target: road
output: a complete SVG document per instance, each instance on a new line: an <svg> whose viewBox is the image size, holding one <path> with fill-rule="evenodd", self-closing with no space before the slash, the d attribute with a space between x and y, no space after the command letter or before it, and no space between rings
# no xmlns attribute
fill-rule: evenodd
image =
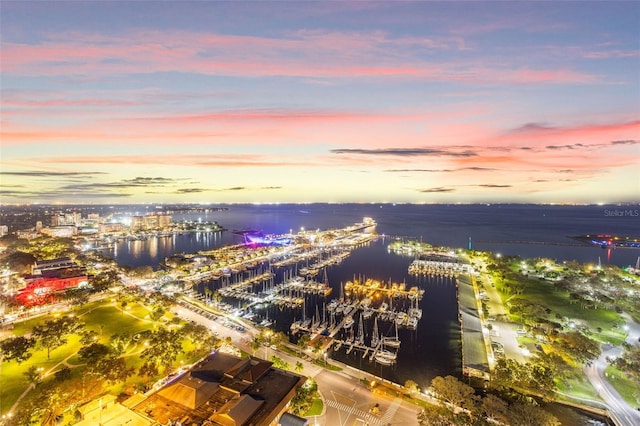
<svg viewBox="0 0 640 426"><path fill-rule="evenodd" d="M359 425L418 425L417 415L420 410L417 406L408 403L399 398L392 399L373 393L368 386L361 383L360 379L364 377L371 378L369 374L348 368L338 372L327 370L308 361L268 347L262 347L257 351L256 355L269 359L274 354L288 363L293 367L297 361L302 362L304 367L302 373L312 378L317 382L319 391L323 399L324 409L322 414L312 419L311 424L336 426ZM179 306L176 311L180 317L206 326L223 338L229 335L236 346L251 353L250 343L259 331L249 325L244 333L224 326L221 321L215 321L183 307ZM378 403L379 415L374 415L369 411Z"/></svg>
<svg viewBox="0 0 640 426"><path fill-rule="evenodd" d="M584 368L584 372L591 383L608 406L611 417L618 426L633 426L640 425L640 411L635 407L630 406L607 380L605 374L605 369L608 365L607 358L614 358L620 356L622 350L621 346L605 345L603 349L601 356L590 365ZM630 344L637 344L640 336L640 324L636 323L627 315L623 315L626 321L629 333L626 340Z"/></svg>
<svg viewBox="0 0 640 426"><path fill-rule="evenodd" d="M528 357L524 354L523 349L519 347L516 330L521 326L515 323L507 322L507 311L496 288L493 284L493 280L487 273L481 272L478 278L480 283L482 283L487 297L487 303L489 314L485 319L490 318L495 318L495 321L488 321L483 325L491 324L493 328L490 333L492 341L500 342L504 347L506 357L517 361L521 363L528 361Z"/></svg>

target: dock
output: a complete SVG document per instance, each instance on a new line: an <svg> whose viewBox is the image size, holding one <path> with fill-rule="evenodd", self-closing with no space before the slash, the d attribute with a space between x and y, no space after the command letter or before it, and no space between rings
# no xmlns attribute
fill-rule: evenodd
<svg viewBox="0 0 640 426"><path fill-rule="evenodd" d="M456 280L458 295L459 316L462 338L462 352L463 374L488 380L490 379L490 365L488 355L491 351L490 338L488 334L483 329L481 321L482 309L476 296L475 279L471 274L460 274Z"/></svg>

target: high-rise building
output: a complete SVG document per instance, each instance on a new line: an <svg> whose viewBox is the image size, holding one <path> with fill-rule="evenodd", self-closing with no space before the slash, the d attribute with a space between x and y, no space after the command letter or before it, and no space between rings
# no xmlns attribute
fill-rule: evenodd
<svg viewBox="0 0 640 426"><path fill-rule="evenodd" d="M142 216L133 216L131 217L130 230L132 232L134 232L146 229L144 217Z"/></svg>

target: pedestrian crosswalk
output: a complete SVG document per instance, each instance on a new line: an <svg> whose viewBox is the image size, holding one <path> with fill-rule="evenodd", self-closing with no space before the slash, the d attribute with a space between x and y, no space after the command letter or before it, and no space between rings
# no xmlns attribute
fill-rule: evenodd
<svg viewBox="0 0 640 426"><path fill-rule="evenodd" d="M353 415L364 420L364 421L370 425L380 425L385 424L378 418L372 414L368 412L363 411L352 406L333 400L326 400L326 404L330 407L335 408L341 411L345 412L349 415Z"/></svg>
<svg viewBox="0 0 640 426"><path fill-rule="evenodd" d="M391 423L391 421L394 415L398 409L402 401L400 398L395 398L392 403L386 411L384 415L380 420L381 424L387 424Z"/></svg>

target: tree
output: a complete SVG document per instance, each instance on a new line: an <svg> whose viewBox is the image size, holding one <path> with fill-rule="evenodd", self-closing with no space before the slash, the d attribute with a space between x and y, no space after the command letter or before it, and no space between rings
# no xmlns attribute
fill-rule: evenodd
<svg viewBox="0 0 640 426"><path fill-rule="evenodd" d="M578 331L570 331L562 335L561 341L565 349L574 357L579 361L584 362L597 358L601 352L600 344L596 341L589 338Z"/></svg>
<svg viewBox="0 0 640 426"><path fill-rule="evenodd" d="M113 269L108 269L100 272L95 275L91 281L91 284L96 292L101 292L106 290L113 285L119 281L119 279L117 271Z"/></svg>
<svg viewBox="0 0 640 426"><path fill-rule="evenodd" d="M306 348L311 339L309 334L304 334L298 339L297 344L297 345L300 349L302 352Z"/></svg>
<svg viewBox="0 0 640 426"><path fill-rule="evenodd" d="M5 361L10 361L14 360L19 364L24 361L25 361L31 357L30 349L35 345L35 340L24 336L19 336L17 337L11 337L0 342L0 362Z"/></svg>
<svg viewBox="0 0 640 426"><path fill-rule="evenodd" d="M80 342L81 344L86 346L97 341L98 339L98 332L94 330L85 330L85 331L81 333L81 337Z"/></svg>
<svg viewBox="0 0 640 426"><path fill-rule="evenodd" d="M34 385L35 387L42 379L42 375L43 369L44 368L33 365L26 370L23 374L29 383Z"/></svg>
<svg viewBox="0 0 640 426"><path fill-rule="evenodd" d="M443 407L434 406L430 406L425 408L417 415L417 419L420 426L452 426L458 424L465 424L463 423L456 422L456 415L452 412Z"/></svg>
<svg viewBox="0 0 640 426"><path fill-rule="evenodd" d="M632 346L625 346L625 349L622 355L615 360L614 364L621 370L629 374L631 379L635 382L636 386L640 389L640 344L636 344Z"/></svg>
<svg viewBox="0 0 640 426"><path fill-rule="evenodd" d="M178 332L169 330L161 328L152 333L147 348L142 351L141 356L147 363L155 365L157 371L159 372L159 367L163 367L165 371L169 371L180 353L182 353L182 339L179 338Z"/></svg>
<svg viewBox="0 0 640 426"><path fill-rule="evenodd" d="M294 370L296 373L300 373L303 371L304 367L303 363L300 361L296 361L295 368L294 366Z"/></svg>
<svg viewBox="0 0 640 426"><path fill-rule="evenodd" d="M122 315L123 315L125 307L129 304L128 303L126 300L122 300L120 303L121 311Z"/></svg>
<svg viewBox="0 0 640 426"><path fill-rule="evenodd" d="M66 366L63 366L62 368L54 373L55 380L59 382L60 382L71 379L72 374L70 368Z"/></svg>
<svg viewBox="0 0 640 426"><path fill-rule="evenodd" d="M82 347L78 352L79 358L90 366L97 364L100 360L104 358L110 354L110 348L104 344L98 343L93 343L88 346Z"/></svg>
<svg viewBox="0 0 640 426"><path fill-rule="evenodd" d="M508 405L505 401L498 397L489 393L487 396L482 399L481 403L481 407L484 414L490 421L505 424L508 422Z"/></svg>
<svg viewBox="0 0 640 426"><path fill-rule="evenodd" d="M94 371L103 379L112 384L120 381L124 381L135 372L134 368L128 368L124 359L125 358L111 356L107 356L99 360L92 369Z"/></svg>
<svg viewBox="0 0 640 426"><path fill-rule="evenodd" d="M408 379L407 381L406 379L404 386L408 391L410 395L414 395L413 394L418 392L419 390L418 384L414 381L410 379Z"/></svg>
<svg viewBox="0 0 640 426"><path fill-rule="evenodd" d="M537 406L527 403L517 402L510 405L508 413L508 422L513 426L560 426L560 422L556 417Z"/></svg>
<svg viewBox="0 0 640 426"><path fill-rule="evenodd" d="M281 358L277 357L278 356L273 355L270 360L275 368L279 368L285 370L290 370L290 364Z"/></svg>
<svg viewBox="0 0 640 426"><path fill-rule="evenodd" d="M132 343L132 337L129 333L125 333L112 335L110 341L110 346L112 351L115 355L119 355L123 354L126 350Z"/></svg>
<svg viewBox="0 0 640 426"><path fill-rule="evenodd" d="M165 311L162 307L158 307L151 311L150 316L150 317L153 322L154 327L155 329L156 325L157 321L161 319L164 315Z"/></svg>
<svg viewBox="0 0 640 426"><path fill-rule="evenodd" d="M34 265L36 261L36 257L31 254L27 253L23 251L16 251L8 255L5 259L5 261L10 270L14 271L21 275L27 274L31 273L31 269Z"/></svg>
<svg viewBox="0 0 640 426"><path fill-rule="evenodd" d="M43 347L47 349L47 357L50 358L50 352L67 343L68 336L79 331L83 328L83 324L75 317L63 317L55 320L48 320L43 324L37 325L33 327L32 332L33 337L37 339Z"/></svg>
<svg viewBox="0 0 640 426"><path fill-rule="evenodd" d="M431 383L431 391L437 395L442 400L456 407L459 407L474 411L477 398L475 391L471 386L465 384L452 376L447 376L443 378L440 376L436 376Z"/></svg>
<svg viewBox="0 0 640 426"><path fill-rule="evenodd" d="M261 346L261 343L259 338L255 336L251 343L251 347L254 357L256 352Z"/></svg>

